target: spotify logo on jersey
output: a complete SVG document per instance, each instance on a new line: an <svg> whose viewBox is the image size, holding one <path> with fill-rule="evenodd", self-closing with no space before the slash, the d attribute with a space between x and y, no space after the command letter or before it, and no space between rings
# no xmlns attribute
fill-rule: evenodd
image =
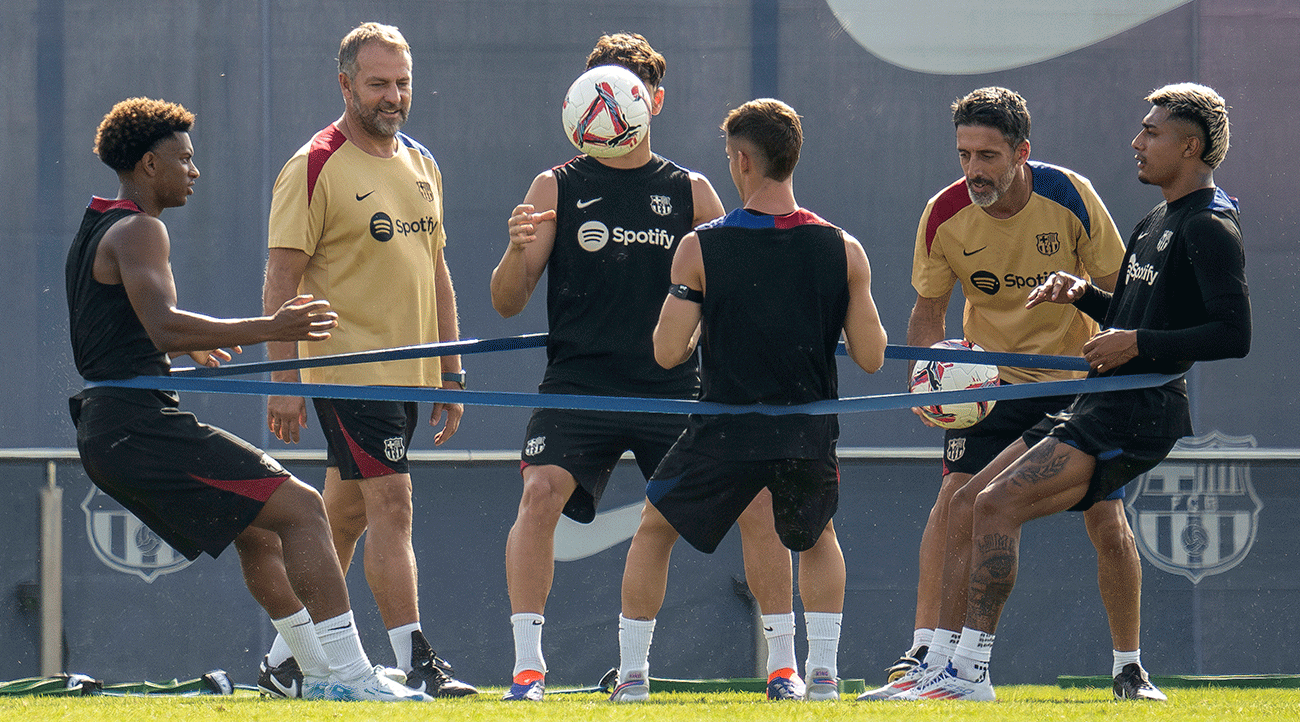
<svg viewBox="0 0 1300 722"><path fill-rule="evenodd" d="M997 277L993 274L987 271L977 271L971 275L970 280L971 284L981 291L989 295L995 295L1000 288L1001 284Z"/></svg>
<svg viewBox="0 0 1300 722"><path fill-rule="evenodd" d="M370 221L370 232L373 238L381 242L387 242L394 236L394 226L391 218L385 212L377 212L372 217Z"/></svg>
<svg viewBox="0 0 1300 722"><path fill-rule="evenodd" d="M600 221L592 220L581 225L578 230L578 242L581 248L589 252L595 252L601 250L606 244L609 238L609 228Z"/></svg>

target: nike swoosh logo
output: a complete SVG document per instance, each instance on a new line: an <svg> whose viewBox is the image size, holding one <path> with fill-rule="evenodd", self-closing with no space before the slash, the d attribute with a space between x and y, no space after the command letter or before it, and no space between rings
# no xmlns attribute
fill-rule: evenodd
<svg viewBox="0 0 1300 722"><path fill-rule="evenodd" d="M556 561L573 561L591 556L631 538L639 526L644 500L621 507L598 513L592 522L584 526L562 515L554 535L554 547L553 556Z"/></svg>
<svg viewBox="0 0 1300 722"><path fill-rule="evenodd" d="M966 252L963 248L962 252L964 256L970 256L975 254L987 248L986 246L980 248L973 251Z"/></svg>
<svg viewBox="0 0 1300 722"><path fill-rule="evenodd" d="M773 627L769 627L765 626L764 629L764 631L769 632L773 631Z"/></svg>
<svg viewBox="0 0 1300 722"><path fill-rule="evenodd" d="M361 194L356 194L356 201L362 201L374 192L373 190L363 195Z"/></svg>
<svg viewBox="0 0 1300 722"><path fill-rule="evenodd" d="M576 202L576 207L579 209L583 209L603 199L603 197L597 197L592 199L584 201L580 200Z"/></svg>
<svg viewBox="0 0 1300 722"><path fill-rule="evenodd" d="M540 626L544 623L543 622L534 620L532 623L535 626Z"/></svg>

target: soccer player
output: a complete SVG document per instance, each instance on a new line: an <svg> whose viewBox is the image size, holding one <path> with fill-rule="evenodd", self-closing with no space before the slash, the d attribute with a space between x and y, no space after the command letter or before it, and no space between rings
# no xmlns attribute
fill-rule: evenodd
<svg viewBox="0 0 1300 722"><path fill-rule="evenodd" d="M345 105L344 115L319 132L286 163L275 183L269 222L269 252L263 297L265 308L274 308L299 291L329 297L340 317L339 329L328 342L310 346L281 343L267 345L272 360L456 340L459 336L454 290L444 255L443 191L439 167L427 148L399 131L409 114L412 95L412 60L409 46L396 27L366 22L348 33L340 44L338 81ZM367 533L363 563L398 665L408 685L437 697L457 697L477 693L473 687L453 678L451 666L437 656L421 630L416 561L411 542L412 490L406 454L418 421L418 403L315 398L314 405L329 447L324 492L336 553L346 575L362 532ZM436 358L274 372L273 380L463 388L465 379L458 355ZM296 443L307 416L302 397L273 396L268 399L267 423L281 441ZM263 663L259 685L274 694L294 675L289 652L277 638ZM433 442L442 445L456 432L464 409L460 404L435 403L429 424L447 420Z"/></svg>
<svg viewBox="0 0 1300 722"><path fill-rule="evenodd" d="M1031 120L1025 100L1016 92L997 86L974 90L951 106L963 176L931 199L920 220L916 237L912 279L918 295L909 320L908 345L928 346L946 337L945 318L955 282L960 281L965 301L963 334L988 351L1078 356L1083 344L1098 330L1096 322L1070 306L1024 308L1027 291L1058 270L1091 277L1099 288L1113 290L1124 248L1118 230L1088 180L1067 169L1029 160ZM1061 410L1072 400L1069 395L998 401L988 417L970 428L946 430L942 483L922 536L913 647L891 668L890 684L863 694L859 699L885 699L913 687L921 675L951 654L965 607L964 598L942 599L940 591L951 541L945 538L955 515L968 517L978 487L971 478L1045 414ZM1140 663L1141 564L1124 510L1122 488L1083 514L1084 525L1098 553L1098 582L1111 630L1115 676L1129 663ZM1081 374L1067 371L1001 367L1004 384L1076 378ZM956 619L940 619L945 608Z"/></svg>
<svg viewBox="0 0 1300 722"><path fill-rule="evenodd" d="M376 675L359 641L341 568L332 552L323 501L317 492L288 473L278 462L242 440L181 411L175 392L95 386L69 400L82 463L90 479L190 561L205 551L214 558L234 542L251 595L267 612L299 662L298 694L309 699L426 700L431 698ZM119 177L117 199L93 197L67 257L66 276L71 338L76 366L85 380L107 382L139 376L167 376L172 356L188 353L202 366L217 366L243 345L272 341L325 341L338 321L325 300L306 295L293 297L262 318L218 319L180 309L169 259L171 240L159 216L165 209L185 205L199 175L189 134L195 117L183 106L160 100L134 98L117 103L99 124L94 151Z"/></svg>
<svg viewBox="0 0 1300 722"><path fill-rule="evenodd" d="M678 243L695 225L722 215L723 207L708 179L651 152L649 135L627 154L609 159L583 155L538 175L508 221L509 244L491 278L492 305L505 318L524 310L544 270L548 272L548 363L540 391L554 393L693 398L698 390L697 364L688 362L666 369L655 363L652 335ZM537 409L530 419L522 452L523 493L506 545L506 568L516 660L507 700L541 701L546 669L541 643L545 607L554 574L553 537L561 513L581 523L591 522L615 464L630 449L647 479L686 425L678 414L617 413ZM772 527L769 496L764 493L741 519L747 581L763 612L769 636L769 667L790 668L794 661L791 561ZM665 59L639 34L619 33L600 37L586 61L587 68L611 64L628 68L644 82L652 97L652 114L663 108ZM591 251L578 243L579 227L641 231L663 243L607 243Z"/></svg>
<svg viewBox="0 0 1300 722"><path fill-rule="evenodd" d="M1101 322L1103 329L1082 347L1094 378L1150 373L1184 375L1196 361L1244 357L1249 351L1251 332L1250 308L1237 202L1214 184L1213 171L1223 161L1230 141L1226 102L1209 87L1187 83L1161 87L1145 98L1152 104L1134 141L1139 181L1159 187L1165 199L1140 221L1129 238L1120 277L1113 295L1074 275L1056 272L1028 296L1027 309L1044 303L1071 304ZM971 532L956 552L969 554L969 576L945 576L945 584L966 588L965 625L951 660L896 699L994 700L988 670L997 622L1016 581L1021 526L1028 521L1069 509L1087 509L1164 459L1178 438L1193 433L1184 377L1155 388L1080 394L1065 411L1045 417L975 477L989 482L975 502ZM1153 689L1140 665L1128 663L1113 683L1116 697L1144 696Z"/></svg>
<svg viewBox="0 0 1300 722"><path fill-rule="evenodd" d="M655 358L669 369L701 350L702 400L730 404L794 405L837 398L836 347L842 332L851 358L870 374L882 367L887 338L871 294L869 261L860 243L850 235L799 206L794 197L792 176L802 145L801 119L792 108L778 100L759 98L732 110L722 125L731 175L743 206L685 236L673 261L671 285L654 332ZM617 701L644 701L649 695L648 656L655 617L664 598L671 550L679 534L698 550L710 554L758 492L765 488L772 494L775 527L784 545L800 553L799 587L808 626L807 700L838 699L837 649L845 589L845 563L831 520L838 506L839 476L835 450L839 424L835 415L745 413L713 416L691 415L688 428L664 458L647 487L648 501L629 553L629 569L637 558L649 559L640 575L625 574L620 625L621 683L612 696ZM805 685L793 669L788 674L769 676L768 699L805 699Z"/></svg>

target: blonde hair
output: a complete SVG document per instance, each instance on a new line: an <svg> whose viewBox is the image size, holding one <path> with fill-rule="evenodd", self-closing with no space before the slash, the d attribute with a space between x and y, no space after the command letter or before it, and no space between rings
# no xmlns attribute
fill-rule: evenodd
<svg viewBox="0 0 1300 722"><path fill-rule="evenodd" d="M1191 83L1179 83L1164 86L1151 92L1145 99L1153 105L1167 109L1171 117L1193 125L1201 132L1203 144L1201 160L1212 169L1217 168L1224 159L1229 148L1230 130L1226 102L1217 92L1207 86Z"/></svg>

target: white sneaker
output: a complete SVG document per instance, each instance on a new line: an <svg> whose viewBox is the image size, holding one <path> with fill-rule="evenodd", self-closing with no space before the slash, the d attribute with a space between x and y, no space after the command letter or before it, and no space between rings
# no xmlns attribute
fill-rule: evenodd
<svg viewBox="0 0 1300 722"><path fill-rule="evenodd" d="M644 671L628 672L625 678L614 690L610 697L610 701L617 702L646 702L650 694L648 673Z"/></svg>
<svg viewBox="0 0 1300 722"><path fill-rule="evenodd" d="M857 697L857 701L880 701L892 699L897 695L913 688L924 679L928 671L926 664L920 663L909 668L903 675L886 685L863 693Z"/></svg>
<svg viewBox="0 0 1300 722"><path fill-rule="evenodd" d="M950 663L940 672L924 680L909 690L900 693L891 698L895 700L947 700L970 701L996 701L996 697L986 672L979 681L968 681L957 676L955 668Z"/></svg>
<svg viewBox="0 0 1300 722"><path fill-rule="evenodd" d="M341 680L333 676L326 678L307 678L304 687L303 698L313 700L346 701L372 701L395 702L432 701L432 697L424 693L410 688L385 676L377 675L372 670L371 674L357 680Z"/></svg>
<svg viewBox="0 0 1300 722"><path fill-rule="evenodd" d="M806 700L813 701L834 701L839 699L839 680L828 668L813 668L809 673L806 689Z"/></svg>
<svg viewBox="0 0 1300 722"><path fill-rule="evenodd" d="M374 673L380 677L385 677L401 684L405 684L407 680L407 675L402 669L380 665L374 665Z"/></svg>

